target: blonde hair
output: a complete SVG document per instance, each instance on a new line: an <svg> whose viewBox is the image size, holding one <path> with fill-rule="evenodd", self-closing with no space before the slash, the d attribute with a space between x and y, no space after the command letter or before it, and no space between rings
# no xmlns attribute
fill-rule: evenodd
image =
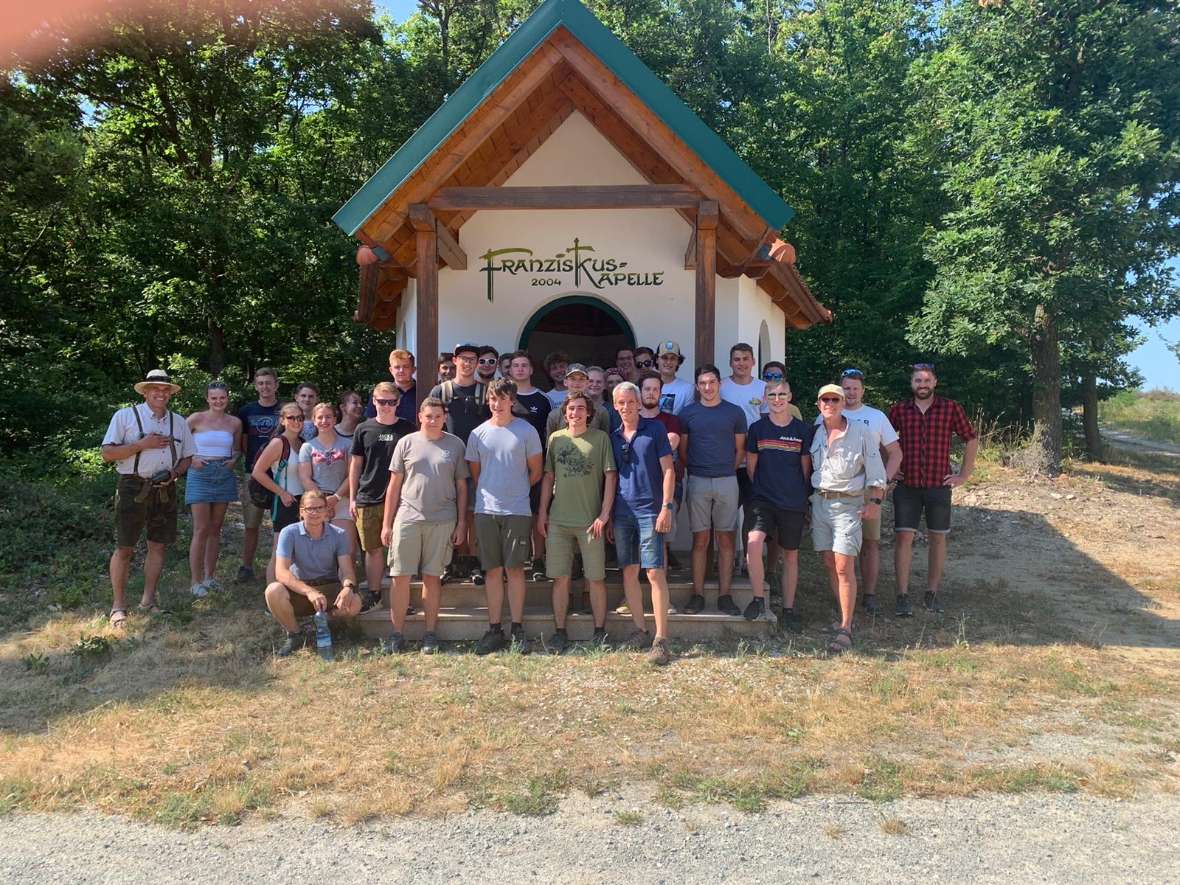
<svg viewBox="0 0 1180 885"><path fill-rule="evenodd" d="M394 359L408 360L412 365L415 364L415 359L412 353L403 349L394 349L389 356L389 360L392 365Z"/></svg>
<svg viewBox="0 0 1180 885"><path fill-rule="evenodd" d="M373 395L392 395L399 399L401 396L401 390L392 382L381 382L376 384L373 390Z"/></svg>
<svg viewBox="0 0 1180 885"><path fill-rule="evenodd" d="M312 416L313 420L322 410L327 410L333 414L333 417L336 417L336 410L332 403L324 402L319 402L313 409Z"/></svg>

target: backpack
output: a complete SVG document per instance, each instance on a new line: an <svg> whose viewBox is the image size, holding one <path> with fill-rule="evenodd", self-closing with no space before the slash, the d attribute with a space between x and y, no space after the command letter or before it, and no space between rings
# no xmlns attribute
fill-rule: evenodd
<svg viewBox="0 0 1180 885"><path fill-rule="evenodd" d="M449 379L441 384L441 399L448 412L450 411L450 404L455 398L455 384L453 380ZM478 407L483 407L486 400L486 391L487 387L484 383L476 381L476 390L474 399Z"/></svg>

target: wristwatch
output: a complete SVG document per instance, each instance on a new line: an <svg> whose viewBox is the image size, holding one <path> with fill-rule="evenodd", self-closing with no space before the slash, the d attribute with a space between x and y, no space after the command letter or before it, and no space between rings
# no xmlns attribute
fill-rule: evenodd
<svg viewBox="0 0 1180 885"><path fill-rule="evenodd" d="M674 506L672 502L665 502L663 506L665 510L666 509L671 510L675 507Z"/></svg>

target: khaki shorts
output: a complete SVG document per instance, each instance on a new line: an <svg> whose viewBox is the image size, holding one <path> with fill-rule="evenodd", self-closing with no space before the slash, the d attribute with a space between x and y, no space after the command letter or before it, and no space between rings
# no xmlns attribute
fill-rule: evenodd
<svg viewBox="0 0 1180 885"><path fill-rule="evenodd" d="M248 489L249 475L244 478L240 492L240 499L242 510L244 527L248 529L258 529L261 525L264 518L270 511L257 507L251 500Z"/></svg>
<svg viewBox="0 0 1180 885"><path fill-rule="evenodd" d="M735 532L738 527L739 498L740 496L737 475L725 477L705 477L689 475L687 479L686 491L688 504L690 529L693 533L714 530L724 532Z"/></svg>
<svg viewBox="0 0 1180 885"><path fill-rule="evenodd" d="M305 618L314 616L315 612L314 604L305 596L287 589L288 596L296 618ZM310 582L312 586L326 597L328 604L328 612L331 613L336 599L342 589L342 585L338 582Z"/></svg>
<svg viewBox="0 0 1180 885"><path fill-rule="evenodd" d="M175 542L177 535L177 508L179 489L175 482L164 488L150 492L142 503L135 500L147 480L131 475L119 475L116 490L115 507L117 547L135 547L144 531L149 542L169 545Z"/></svg>
<svg viewBox="0 0 1180 885"><path fill-rule="evenodd" d="M372 505L357 505L357 514L356 525L362 551L369 552L383 548L381 536L384 514L384 502Z"/></svg>
<svg viewBox="0 0 1180 885"><path fill-rule="evenodd" d="M390 576L397 577L417 574L435 576L441 576L451 559L453 549L451 539L457 523L452 520L437 522L403 522L395 520L392 529L392 535L389 556Z"/></svg>
<svg viewBox="0 0 1180 885"><path fill-rule="evenodd" d="M546 573L549 578L562 578L571 576L575 544L581 553L584 577L592 581L601 581L605 579L605 546L603 537L593 538L588 532L588 526L576 527L556 525L549 523L546 541Z"/></svg>
<svg viewBox="0 0 1180 885"><path fill-rule="evenodd" d="M862 544L862 526L859 512L863 505L862 497L826 499L817 493L811 496L812 536L814 549L818 552L829 551L851 556L859 555Z"/></svg>
<svg viewBox="0 0 1180 885"><path fill-rule="evenodd" d="M474 521L476 539L481 567L486 571L502 567L511 569L524 568L531 560L531 516L512 515L475 514Z"/></svg>

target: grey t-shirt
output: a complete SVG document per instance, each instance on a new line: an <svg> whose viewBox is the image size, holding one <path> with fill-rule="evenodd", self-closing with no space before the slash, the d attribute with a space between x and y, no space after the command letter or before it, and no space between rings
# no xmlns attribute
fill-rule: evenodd
<svg viewBox="0 0 1180 885"><path fill-rule="evenodd" d="M457 520L456 480L467 478L470 474L465 458L465 446L459 438L445 431L438 440L429 440L421 430L403 437L395 446L390 465L391 472L403 475L397 519L403 522L443 522Z"/></svg>
<svg viewBox="0 0 1180 885"><path fill-rule="evenodd" d="M500 427L488 420L474 429L468 439L466 450L466 461L481 465L475 497L474 513L504 516L510 515L531 516L527 458L543 453L539 436L530 423L520 418L514 418L506 427Z"/></svg>
<svg viewBox="0 0 1180 885"><path fill-rule="evenodd" d="M316 540L308 534L303 521L286 526L280 533L276 547L276 556L292 560L291 574L303 581L334 580L338 577L338 556L350 556L351 544L346 531L329 523L324 523L322 536Z"/></svg>
<svg viewBox="0 0 1180 885"><path fill-rule="evenodd" d="M678 414L684 433L688 435L686 467L690 475L716 478L734 475L736 458L735 434L744 434L747 430L745 410L723 399L718 405L709 407L698 402L690 403Z"/></svg>
<svg viewBox="0 0 1180 885"><path fill-rule="evenodd" d="M311 464L313 482L318 489L328 494L334 494L347 478L351 445L351 440L337 435L331 447L326 447L319 437L309 440L303 444L298 453L298 462Z"/></svg>

